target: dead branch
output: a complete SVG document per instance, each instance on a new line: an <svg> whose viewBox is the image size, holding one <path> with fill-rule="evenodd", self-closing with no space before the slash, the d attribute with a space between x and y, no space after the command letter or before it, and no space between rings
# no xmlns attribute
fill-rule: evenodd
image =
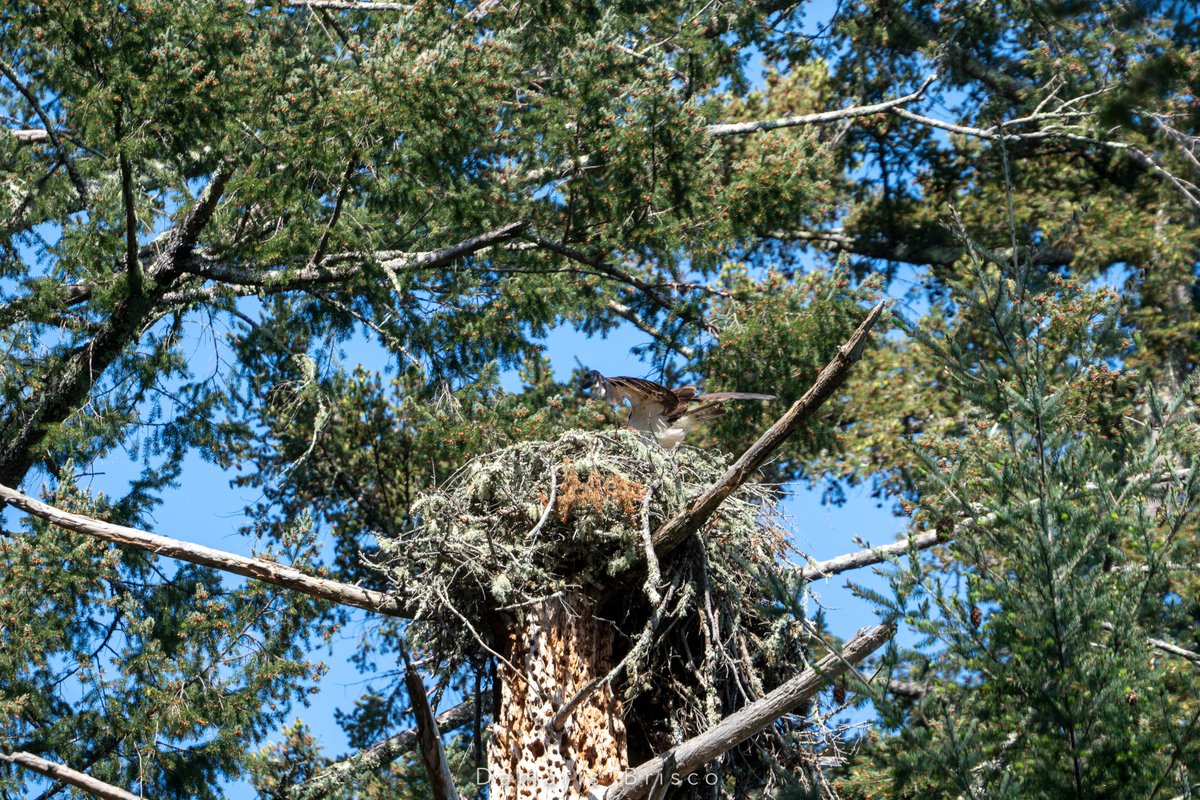
<svg viewBox="0 0 1200 800"><path fill-rule="evenodd" d="M887 682L887 691L894 695L919 700L924 698L930 692L930 685L916 681L896 679L892 679Z"/></svg>
<svg viewBox="0 0 1200 800"><path fill-rule="evenodd" d="M1074 131L1063 124L1064 119L1075 119L1081 112L1048 112L1032 115L1019 119L1020 123L1047 122L1046 127L1031 131L1009 132L1007 126L1013 124L1016 120L984 128L955 124L912 112L899 106L894 106L889 109L891 113L919 124L970 137L1007 142L1049 140L1053 139L1100 147L1124 154L1129 160L1144 170L1165 180L1174 186L1193 207L1200 208L1200 186L1177 175L1164 167L1151 155L1131 143L1103 138L1088 134L1084 128L1074 124Z"/></svg>
<svg viewBox="0 0 1200 800"><path fill-rule="evenodd" d="M518 221L485 232L448 246L429 251L414 252L384 251L369 253L335 254L297 268L262 269L224 264L211 260L193 259L184 266L184 271L197 277L237 286L263 287L277 291L294 289L337 282L361 273L365 264L374 261L387 272L437 268L515 237L528 226L528 222Z"/></svg>
<svg viewBox="0 0 1200 800"><path fill-rule="evenodd" d="M247 557L99 520L53 507L6 486L0 484L0 500L58 527L78 533L243 576L333 602L393 616L405 616L407 612L400 600L384 593L306 574L295 568L259 558Z"/></svg>
<svg viewBox="0 0 1200 800"><path fill-rule="evenodd" d="M883 312L885 303L881 302L872 308L862 323L818 376L813 384L798 401L731 466L720 480L692 502L681 512L658 528L653 537L656 550L661 553L669 551L680 544L686 537L700 528L713 514L724 500L747 480L786 439L810 418L845 380L854 364L860 359L869 333Z"/></svg>
<svg viewBox="0 0 1200 800"><path fill-rule="evenodd" d="M896 542L841 555L824 561L814 563L797 570L796 575L801 581L811 581L882 562L903 555L911 550L923 550L938 544L940 540L937 531L927 531L912 535Z"/></svg>
<svg viewBox="0 0 1200 800"><path fill-rule="evenodd" d="M1179 657L1183 658L1196 664L1200 665L1200 653L1189 650L1164 640L1146 636L1145 640L1147 644L1163 652ZM1105 630L1110 632L1114 631L1114 626L1110 623L1101 623L1100 627Z"/></svg>
<svg viewBox="0 0 1200 800"><path fill-rule="evenodd" d="M9 133L16 138L19 143L24 144L36 144L50 141L50 134L48 129L20 129L16 130L10 130Z"/></svg>
<svg viewBox="0 0 1200 800"><path fill-rule="evenodd" d="M385 766L415 748L418 742L418 732L415 727L396 734L368 748L330 765L309 779L291 788L288 793L291 800L316 800L327 795L350 775L359 774ZM473 700L467 700L451 708L436 717L436 723L440 732L445 733L471 723L475 716L475 704Z"/></svg>
<svg viewBox="0 0 1200 800"><path fill-rule="evenodd" d="M778 687L757 701L728 716L713 728L626 772L610 787L592 787L590 797L606 800L638 800L646 796L663 777L685 777L719 756L768 727L777 719L816 694L825 684L851 669L890 639L895 630L894 625L882 625L861 632L852 638L840 652L832 653L821 659L816 665ZM669 775L664 776L664 765L674 762Z"/></svg>
<svg viewBox="0 0 1200 800"><path fill-rule="evenodd" d="M406 654L405 681L408 691L415 720L415 724L421 755L425 765L432 800L460 800L440 737L438 726L431 709L421 676Z"/></svg>
<svg viewBox="0 0 1200 800"><path fill-rule="evenodd" d="M849 118L874 115L914 102L923 96L925 92L937 77L935 73L927 77L923 83L911 94L874 104L809 114L746 122L707 125L704 129L705 133L718 137L749 134L782 128L825 123Z"/></svg>
<svg viewBox="0 0 1200 800"><path fill-rule="evenodd" d="M18 751L8 754L0 753L0 759L20 766L63 784L69 785L106 800L142 800L138 796L118 787L101 781L86 774L27 752Z"/></svg>
<svg viewBox="0 0 1200 800"><path fill-rule="evenodd" d="M1186 649L1163 640L1151 637L1146 638L1147 643L1159 650L1163 652L1183 658L1196 664L1200 665L1200 653Z"/></svg>

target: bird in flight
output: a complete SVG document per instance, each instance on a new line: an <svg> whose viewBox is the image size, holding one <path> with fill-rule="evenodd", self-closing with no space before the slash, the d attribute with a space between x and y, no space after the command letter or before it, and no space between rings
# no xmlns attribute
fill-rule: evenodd
<svg viewBox="0 0 1200 800"><path fill-rule="evenodd" d="M673 389L652 381L628 376L607 377L594 370L588 373L586 380L611 406L618 407L628 400L631 410L627 424L631 428L652 435L664 449L674 449L695 426L704 421L723 415L726 410L723 403L733 400L775 400L773 395L738 392L719 392L699 394L695 386L691 385Z"/></svg>

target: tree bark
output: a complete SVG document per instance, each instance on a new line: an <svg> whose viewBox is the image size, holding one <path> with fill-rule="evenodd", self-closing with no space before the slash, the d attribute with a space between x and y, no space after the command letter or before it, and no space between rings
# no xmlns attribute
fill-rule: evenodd
<svg viewBox="0 0 1200 800"><path fill-rule="evenodd" d="M385 593L306 574L296 568L264 559L242 556L68 512L41 502L0 483L0 503L6 503L67 530L240 575L334 602L394 616L406 616L406 611L401 601Z"/></svg>
<svg viewBox="0 0 1200 800"><path fill-rule="evenodd" d="M613 625L595 616L592 600L579 596L554 598L524 609L524 614L510 625L504 654L508 663L501 663L496 671L501 695L488 743L488 783L490 800L535 800L542 797L558 800L585 800L589 787L611 785L629 764L621 698L607 682L595 687L569 716L560 731L550 725L560 707L588 683L607 674L615 663L613 648Z"/></svg>

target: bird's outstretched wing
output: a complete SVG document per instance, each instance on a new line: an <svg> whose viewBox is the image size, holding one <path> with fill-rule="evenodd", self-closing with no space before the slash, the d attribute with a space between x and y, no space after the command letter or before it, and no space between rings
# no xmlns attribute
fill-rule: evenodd
<svg viewBox="0 0 1200 800"><path fill-rule="evenodd" d="M659 432L658 439L661 446L665 449L673 449L684 439L689 432L702 422L724 415L726 410L725 402L737 400L752 400L769 401L777 398L771 394L732 392L715 392L702 394L691 403L678 409L668 417L667 422Z"/></svg>
<svg viewBox="0 0 1200 800"><path fill-rule="evenodd" d="M653 433L671 414L685 407L695 393L695 387L690 386L672 390L661 384L644 379L626 376L606 377L593 370L589 375L594 387L599 390L610 404L617 407L628 401L631 408L628 424L632 428Z"/></svg>
<svg viewBox="0 0 1200 800"><path fill-rule="evenodd" d="M625 376L608 378L593 370L587 378L612 406L619 406L628 401L631 407L628 425L632 428L652 434L665 449L674 449L691 429L701 422L725 414L725 401L742 400L775 400L775 395L739 392L715 392L697 396L697 389L691 385L675 389L644 379Z"/></svg>

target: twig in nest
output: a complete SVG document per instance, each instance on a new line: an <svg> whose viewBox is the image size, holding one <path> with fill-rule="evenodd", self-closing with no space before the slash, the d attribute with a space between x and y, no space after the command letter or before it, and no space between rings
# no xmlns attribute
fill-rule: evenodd
<svg viewBox="0 0 1200 800"><path fill-rule="evenodd" d="M647 565L647 576L644 586L648 598L652 606L660 606L663 601L657 587L661 584L661 574L658 560L654 548L653 537L650 525L650 505L657 482L646 488L641 511L641 529Z"/></svg>
<svg viewBox="0 0 1200 800"><path fill-rule="evenodd" d="M534 540L540 532L547 522L554 507L557 495L557 469L551 462L547 461L550 471L550 491L549 498L541 515L538 521L534 527L527 535L527 540Z"/></svg>
<svg viewBox="0 0 1200 800"><path fill-rule="evenodd" d="M439 594L443 603L466 627L479 646L507 667L515 675L521 678L535 695L538 694L536 685L530 677L517 668L506 658L487 644L478 633L469 620L456 609L445 594L439 590Z"/></svg>

